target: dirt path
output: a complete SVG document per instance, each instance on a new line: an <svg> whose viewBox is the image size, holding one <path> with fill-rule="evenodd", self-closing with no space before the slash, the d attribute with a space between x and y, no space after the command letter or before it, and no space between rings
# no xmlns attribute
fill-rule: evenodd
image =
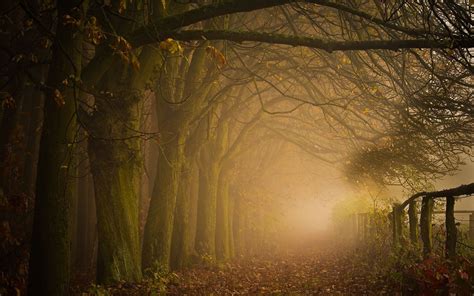
<svg viewBox="0 0 474 296"><path fill-rule="evenodd" d="M224 265L204 267L195 267L165 276L156 275L154 279L147 279L140 284L126 283L120 283L113 286L104 287L94 286L88 290L86 295L227 295L397 295L397 288L390 284L390 280L377 268L375 258L373 264L367 263L367 258L363 259L353 257L358 252L350 251L341 251L341 247L322 244L312 244L310 248L301 248L285 254L260 256L243 259L238 259ZM72 295L83 295L84 289L82 291Z"/></svg>
<svg viewBox="0 0 474 296"><path fill-rule="evenodd" d="M350 255L326 249L322 250L302 251L296 254L288 254L282 255L277 258L254 258L246 260L239 260L218 268L195 268L177 273L175 279L168 285L168 292L177 295L247 295L262 294L285 295L395 295L395 288L390 286L385 276L379 274L370 266L362 265Z"/></svg>

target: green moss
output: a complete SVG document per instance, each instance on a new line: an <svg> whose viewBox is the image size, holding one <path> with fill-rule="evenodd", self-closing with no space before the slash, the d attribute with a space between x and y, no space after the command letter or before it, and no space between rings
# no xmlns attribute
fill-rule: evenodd
<svg viewBox="0 0 474 296"><path fill-rule="evenodd" d="M184 157L184 136L177 136L173 143L168 143L160 154L158 161L157 174L145 229L143 248L142 269L149 268L152 263L156 261L167 269L169 269L170 264L171 248L174 218L179 183Z"/></svg>
<svg viewBox="0 0 474 296"><path fill-rule="evenodd" d="M219 166L216 162L212 162L207 169L201 167L199 170L199 191L198 204L197 227L195 244L196 250L200 256L209 256L215 260L216 256L215 248L217 197L217 186L219 170Z"/></svg>

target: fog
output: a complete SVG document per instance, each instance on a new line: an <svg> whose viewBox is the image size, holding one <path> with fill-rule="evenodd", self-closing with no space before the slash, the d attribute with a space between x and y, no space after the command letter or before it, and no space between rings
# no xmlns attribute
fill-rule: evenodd
<svg viewBox="0 0 474 296"><path fill-rule="evenodd" d="M474 261L474 221L468 217L474 209L474 106L472 1L401 1L185 0L21 1L0 1L0 265L0 295L243 295L327 295L429 294L472 293L474 269L467 265ZM429 271L433 262L437 273L418 274L412 270Z"/></svg>

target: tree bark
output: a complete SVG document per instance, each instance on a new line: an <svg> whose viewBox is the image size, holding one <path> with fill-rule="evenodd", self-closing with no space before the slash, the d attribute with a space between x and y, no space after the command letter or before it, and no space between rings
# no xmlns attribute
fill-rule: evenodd
<svg viewBox="0 0 474 296"><path fill-rule="evenodd" d="M219 173L219 166L216 161L212 161L205 166L200 165L199 172L199 193L198 202L197 225L195 245L196 250L201 257L207 256L212 261L216 259L215 244L216 221L217 199L217 189Z"/></svg>
<svg viewBox="0 0 474 296"><path fill-rule="evenodd" d="M231 254L230 239L231 233L230 228L231 224L230 219L230 211L229 188L228 170L224 168L220 171L218 182L216 222L216 259L220 261L225 261L231 258Z"/></svg>
<svg viewBox="0 0 474 296"><path fill-rule="evenodd" d="M35 207L29 275L28 295L64 295L68 294L70 275L71 213L71 197L74 191L74 181L71 175L74 165L73 161L74 141L77 126L75 116L75 100L78 89L62 87L62 81L72 75L78 78L80 73L82 36L78 33L76 29L59 22L53 50L53 61L49 73L48 84L54 89L48 94L44 109L44 120L39 157ZM64 15L71 14L78 2L58 3L59 19ZM81 3L84 10L87 6L87 1ZM60 90L61 94L55 93L54 88Z"/></svg>
<svg viewBox="0 0 474 296"><path fill-rule="evenodd" d="M184 148L185 138L182 132L178 132L178 134L173 134L170 140L163 145L158 158L158 165L154 188L147 219L145 227L143 250L142 266L143 270L150 268L160 268L169 271L174 217L179 184L182 166L184 159Z"/></svg>
<svg viewBox="0 0 474 296"><path fill-rule="evenodd" d="M191 190L192 174L193 167L190 159L188 159L186 164L184 164L179 187L174 220L172 241L171 254L171 262L170 267L175 270L180 269L188 265L190 259L192 244L190 232L191 232L191 220L190 222L191 214L192 200L195 195Z"/></svg>
<svg viewBox="0 0 474 296"><path fill-rule="evenodd" d="M240 196L236 196L234 200L233 219L233 226L232 231L234 246L234 250L235 256L241 256L242 254L242 223L241 219L242 215L241 210L242 212L241 205L241 200Z"/></svg>
<svg viewBox="0 0 474 296"><path fill-rule="evenodd" d="M126 281L135 282L141 279L140 259L139 220L138 204L140 191L139 187L141 174L141 141L137 134L140 128L140 110L139 105L143 96L140 91L123 91L113 101L101 102L96 111L90 116L85 115L80 119L85 123L89 136L89 144L88 149L94 185L97 215L98 243L98 264L97 279L99 283L110 283L120 281Z"/></svg>

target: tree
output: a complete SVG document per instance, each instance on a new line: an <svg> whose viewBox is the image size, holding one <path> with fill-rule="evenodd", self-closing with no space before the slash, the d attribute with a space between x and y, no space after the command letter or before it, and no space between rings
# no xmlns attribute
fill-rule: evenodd
<svg viewBox="0 0 474 296"><path fill-rule="evenodd" d="M55 40L56 46L50 73L51 81L45 86L57 102L66 104L58 111L52 100L47 103L39 169L37 221L45 221L50 216L58 218L57 226L58 248L53 248L67 261L68 222L65 218L69 203L66 195L54 195L58 188L74 189L66 175L62 175L58 183L52 177L65 164L59 161L72 157L69 149L74 147L70 132L75 130L65 118L75 118L75 106L80 105L78 118L88 135L89 151L97 204L99 244L98 280L105 283L123 280L132 281L140 280L142 270L157 264L169 268L171 252L176 211L182 209L179 184L187 181L182 169L188 155L196 154L200 163L200 189L196 244L199 253L214 256L216 219L226 220L226 189L228 185L225 167L233 165L224 154L235 154L245 137L236 136L232 145L226 144L234 135L246 130L218 117L228 108L227 92L237 85L248 89L257 104L249 104L250 114L257 114L247 130L265 114L280 115L277 127L266 125L272 132L314 154L342 154L354 148L375 150L388 148L388 156L413 153L411 136L428 148L430 164L439 164L443 173L458 166L460 155L468 153L473 138L463 139L472 130L472 94L470 50L474 43L469 31L472 22L467 5L430 1L418 3L370 1L366 3L274 0L268 1L230 0L180 4L173 1L129 2L121 0L102 5L98 3L82 3L83 11L79 17L60 4L57 32L48 32ZM157 100L160 149L155 186L146 225L141 259L138 212L142 138L157 136L142 132L144 96L152 90ZM202 119L207 119L207 136L198 137L200 144L191 149L188 132L202 130ZM226 258L226 231L219 228L220 257ZM287 123L297 121L299 129L286 128ZM68 67L60 78L56 66ZM88 49L81 49L83 34ZM260 95L265 91L273 98L269 100ZM450 161L447 165L440 160L447 155ZM36 235L34 242L47 244ZM424 160L419 153L416 160L417 164ZM82 34L65 34L74 29ZM305 105L307 114L297 111ZM67 142L58 142L66 133ZM85 52L83 61L75 59ZM52 116L60 121L55 126ZM45 223L34 226L41 230Z"/></svg>
<svg viewBox="0 0 474 296"><path fill-rule="evenodd" d="M34 217L28 293L32 295L46 294L51 295L63 295L68 292L70 275L71 211L72 198L74 187L73 179L69 176L75 171L74 153L75 139L77 128L75 113L76 109L75 99L78 93L77 87L66 88L64 84L69 83L75 85L81 69L81 57L80 50L83 38L75 24L58 21L56 39L53 48L53 62L49 70L48 83L50 87L45 105L43 126L38 167L38 176L36 188L35 213ZM87 2L81 2L61 3L58 7L60 19L74 16L78 18L85 14Z"/></svg>

